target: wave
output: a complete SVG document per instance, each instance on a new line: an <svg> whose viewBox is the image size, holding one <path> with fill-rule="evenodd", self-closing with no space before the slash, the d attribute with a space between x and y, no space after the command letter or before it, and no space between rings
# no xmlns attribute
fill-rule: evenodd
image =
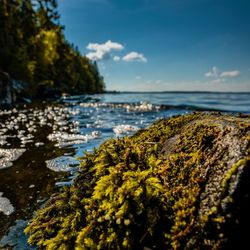
<svg viewBox="0 0 250 250"><path fill-rule="evenodd" d="M206 92L200 91L202 92L124 92L90 95L74 96L63 99L62 102L69 105L79 105L87 107L99 107L118 108L122 108L132 112L137 111L141 112L167 110L172 109L176 110L211 111L234 112L241 112L250 113L250 93L248 92L239 93L223 92Z"/></svg>
<svg viewBox="0 0 250 250"><path fill-rule="evenodd" d="M151 103L146 102L132 103L121 103L101 102L86 102L78 104L82 107L87 108L104 108L119 109L123 109L128 112L155 112L163 110L177 110L198 111L214 111L229 112L233 112L229 109L223 108L218 108L202 105L203 106L193 105L183 104L175 105L171 105L163 104L159 105Z"/></svg>

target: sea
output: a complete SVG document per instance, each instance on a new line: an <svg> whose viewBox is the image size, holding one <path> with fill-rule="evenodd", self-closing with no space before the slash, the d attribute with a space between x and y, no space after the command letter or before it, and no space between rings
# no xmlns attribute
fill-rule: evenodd
<svg viewBox="0 0 250 250"><path fill-rule="evenodd" d="M123 93L113 92L104 94L69 96L54 101L38 101L31 104L22 104L6 108L0 108L0 249L36 249L27 245L27 238L24 234L23 230L38 208L42 207L48 198L55 192L60 191L64 186L71 185L77 175L82 156L87 152L91 152L107 139L133 135L139 129L145 128L157 120L190 113L195 111L208 112L219 112L229 114L250 114L250 93L181 92L134 93Z"/></svg>

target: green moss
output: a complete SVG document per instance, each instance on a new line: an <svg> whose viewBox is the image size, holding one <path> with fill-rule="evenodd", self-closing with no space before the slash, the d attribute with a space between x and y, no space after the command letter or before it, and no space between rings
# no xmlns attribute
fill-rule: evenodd
<svg viewBox="0 0 250 250"><path fill-rule="evenodd" d="M137 132L134 136L108 141L103 144L92 154L86 154L82 159L81 170L73 185L62 192L53 196L41 211L40 209L25 231L29 235L29 243L38 245L41 249L139 249L145 246L169 249L182 249L191 244L190 239L198 232L201 237L196 237L193 241L196 249L202 249L208 242L219 243L218 238L223 240L226 236L219 229L216 235L207 234L204 230L210 228L210 225L224 225L227 216L218 213L222 196L210 195L214 200L207 205L208 211L201 206L207 183L212 183L213 173L222 163L227 150L223 139L232 132L224 124L231 123L236 124L240 136L239 140L246 140L246 134L249 129L244 119L210 114L193 113L189 115L172 118L168 120L164 119L153 124L150 128ZM238 162L233 166L226 165L227 171L222 172L221 192L222 194L239 167L243 168L247 165L245 158L239 157ZM219 155L216 159L215 152ZM237 126L239 120L241 125Z"/></svg>
<svg viewBox="0 0 250 250"><path fill-rule="evenodd" d="M225 178L223 180L222 185L223 189L224 187L225 193L228 188L230 181L233 175L237 174L237 173L240 168L244 168L244 166L248 165L250 161L250 157L246 157L248 158L241 159L234 165L230 168L226 174Z"/></svg>

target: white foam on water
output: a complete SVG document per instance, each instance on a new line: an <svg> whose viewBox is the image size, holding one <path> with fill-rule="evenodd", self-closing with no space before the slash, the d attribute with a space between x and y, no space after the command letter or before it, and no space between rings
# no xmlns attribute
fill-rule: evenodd
<svg viewBox="0 0 250 250"><path fill-rule="evenodd" d="M118 125L113 128L113 132L117 135L120 135L129 133L138 131L140 129L139 127L127 124L121 124L123 125Z"/></svg>
<svg viewBox="0 0 250 250"><path fill-rule="evenodd" d="M6 144L7 144L7 139L6 141L7 137L7 136L0 135L1 136L0 141L0 145L2 146Z"/></svg>
<svg viewBox="0 0 250 250"><path fill-rule="evenodd" d="M159 107L147 102L143 102L137 105L127 105L126 108L127 112L132 112L130 111L137 112L145 112L156 111L161 107Z"/></svg>
<svg viewBox="0 0 250 250"><path fill-rule="evenodd" d="M27 149L0 149L0 169L2 169L10 167L13 165L13 161L17 160L26 150Z"/></svg>
<svg viewBox="0 0 250 250"><path fill-rule="evenodd" d="M55 132L57 133L53 133L49 135L48 134L48 139L52 141L67 141L80 140L84 141L86 140L86 136L85 135L75 134L69 134L65 132Z"/></svg>
<svg viewBox="0 0 250 250"><path fill-rule="evenodd" d="M90 140L92 140L100 137L101 136L101 132L99 131L94 131L90 134L83 135L79 134L71 134L64 132L55 132L49 135L48 136L47 138L51 141L57 142L58 143L54 146L60 147L64 147L79 144L86 143Z"/></svg>
<svg viewBox="0 0 250 250"><path fill-rule="evenodd" d="M5 198L4 196L3 198L3 194L4 193L0 192L0 212L1 212L8 216L14 212L15 210L9 199Z"/></svg>
<svg viewBox="0 0 250 250"><path fill-rule="evenodd" d="M87 140L74 140L76 141L72 140L74 141L70 141L64 142L66 141L59 142L56 144L55 145L55 146L60 148L65 147L76 145L82 144L87 142Z"/></svg>
<svg viewBox="0 0 250 250"><path fill-rule="evenodd" d="M65 172L74 171L76 167L81 163L73 157L67 156L62 156L51 160L47 160L46 162L46 166L50 169L56 172Z"/></svg>
<svg viewBox="0 0 250 250"><path fill-rule="evenodd" d="M34 144L36 145L34 146L38 147L43 146L46 144L42 142L38 142Z"/></svg>
<svg viewBox="0 0 250 250"><path fill-rule="evenodd" d="M138 104L132 103L122 103L124 104L118 103L80 103L80 106L86 108L120 108L124 109L128 112L145 112L158 111L160 110L160 106L147 102L142 102Z"/></svg>

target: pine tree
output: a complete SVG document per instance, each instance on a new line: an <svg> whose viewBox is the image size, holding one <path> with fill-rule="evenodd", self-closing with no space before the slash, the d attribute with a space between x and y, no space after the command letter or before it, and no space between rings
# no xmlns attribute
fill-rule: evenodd
<svg viewBox="0 0 250 250"><path fill-rule="evenodd" d="M60 23L56 0L0 0L0 69L10 74L12 78L26 82L28 84L27 92L31 93L31 96L36 96L41 86L46 86L53 89L58 92L66 92L70 94L102 92L105 88L103 78L101 77L96 63L92 63L89 59L81 55L78 48L66 41L63 32L63 27Z"/></svg>

